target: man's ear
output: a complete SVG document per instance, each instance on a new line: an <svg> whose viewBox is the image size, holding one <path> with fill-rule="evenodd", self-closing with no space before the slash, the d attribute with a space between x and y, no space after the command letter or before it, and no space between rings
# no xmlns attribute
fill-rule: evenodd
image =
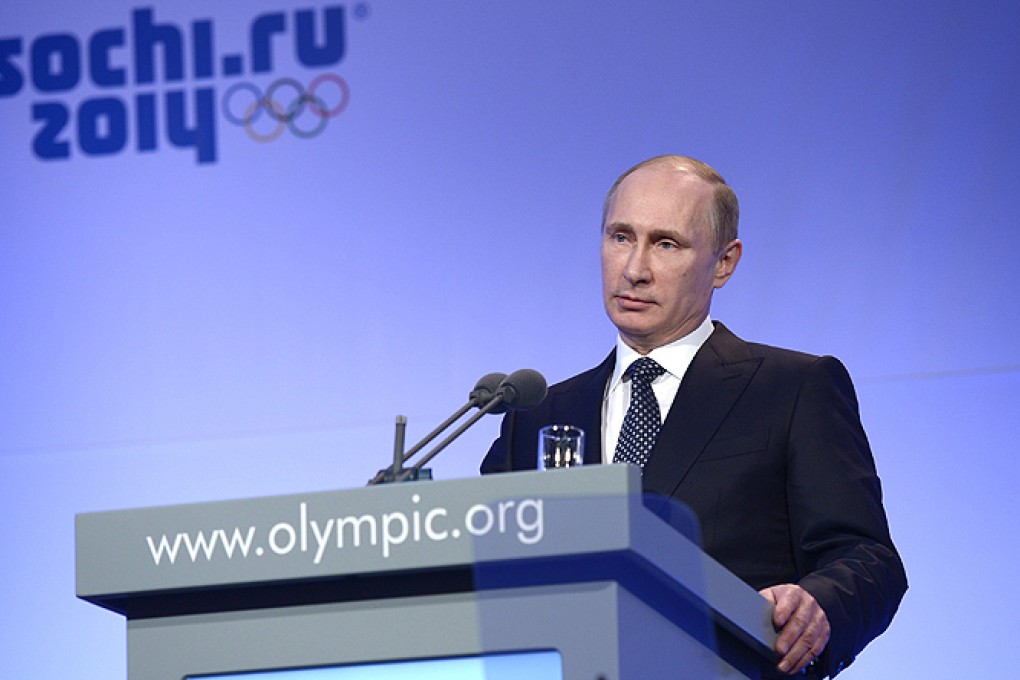
<svg viewBox="0 0 1020 680"><path fill-rule="evenodd" d="M724 286L734 272L742 254L742 242L738 239L734 239L723 248L716 263L716 270L713 284L714 288L718 289Z"/></svg>

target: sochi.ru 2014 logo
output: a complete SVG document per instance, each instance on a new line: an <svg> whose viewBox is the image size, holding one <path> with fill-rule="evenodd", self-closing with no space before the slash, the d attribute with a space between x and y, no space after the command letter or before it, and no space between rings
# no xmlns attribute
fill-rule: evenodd
<svg viewBox="0 0 1020 680"><path fill-rule="evenodd" d="M218 103L214 78L235 79L245 75L273 74L274 50L290 42L300 65L318 70L339 65L346 53L346 15L344 6L328 6L318 10L308 9L264 13L251 20L247 37L251 52L217 55L214 48L214 25L211 19L192 20L188 31L173 22L157 21L153 8L133 9L129 26L96 30L86 40L71 32L49 33L30 40L0 37L0 100L18 95L29 82L40 97L30 104L30 119L38 125L29 146L38 158L46 160L68 159L77 154L93 157L111 156L132 148L139 152L155 152L163 145L194 150L199 164L217 161L217 109L224 120L243 129L252 140L269 143L287 130L301 139L319 136L330 122L346 110L351 97L349 83L336 72L319 73L306 85L291 77L279 77L263 90L247 80L230 83ZM73 102L66 99L85 82L101 94ZM354 16L367 17L367 5L355 5Z"/></svg>

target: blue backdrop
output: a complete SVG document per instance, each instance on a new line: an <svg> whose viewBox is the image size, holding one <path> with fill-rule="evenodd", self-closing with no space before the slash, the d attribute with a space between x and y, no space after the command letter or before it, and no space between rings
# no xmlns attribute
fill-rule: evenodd
<svg viewBox="0 0 1020 680"><path fill-rule="evenodd" d="M125 675L123 619L74 599L74 514L87 511L360 486L390 457L394 415L407 414L413 441L455 409L481 374L533 366L554 382L597 363L615 339L600 303L597 227L603 194L620 171L651 154L680 151L709 161L733 185L741 199L744 258L712 313L745 338L841 357L854 375L885 490L890 520L913 586L892 628L845 674L847 678L998 677L1020 626L1008 575L1020 556L1014 524L1020 432L1019 271L1007 258L1020 250L1014 203L1020 181L1020 15L1014 2L784 2L397 0L311 5L288 0L133 2L11 1L0 6L0 619L0 656L10 677L112 678ZM442 454L433 467L440 478L472 476L497 427L493 417ZM268 90L281 106L256 118L252 102Z"/></svg>

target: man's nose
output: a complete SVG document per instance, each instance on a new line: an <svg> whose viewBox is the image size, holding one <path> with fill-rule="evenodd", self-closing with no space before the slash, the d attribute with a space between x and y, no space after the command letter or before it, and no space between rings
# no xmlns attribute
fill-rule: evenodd
<svg viewBox="0 0 1020 680"><path fill-rule="evenodd" d="M649 260L649 254L646 248L638 246L632 249L628 257L624 271L625 278L633 285L650 281L651 277L651 270Z"/></svg>

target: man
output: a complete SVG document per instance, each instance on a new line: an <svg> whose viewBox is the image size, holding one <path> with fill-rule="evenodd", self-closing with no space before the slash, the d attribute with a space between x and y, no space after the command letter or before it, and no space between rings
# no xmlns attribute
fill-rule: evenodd
<svg viewBox="0 0 1020 680"><path fill-rule="evenodd" d="M700 521L704 550L774 603L779 673L791 675L806 671L812 677L834 676L888 625L907 587L903 566L889 536L879 482L849 376L839 361L746 342L709 318L711 295L731 278L743 252L737 235L738 205L733 191L710 166L683 156L659 156L629 169L612 186L604 202L601 254L603 296L607 314L620 333L616 348L600 366L552 387L545 401L533 411L509 413L482 466L483 473L536 467L537 429L549 423L571 423L590 432L586 463L629 462L643 467L643 489L687 503Z"/></svg>

